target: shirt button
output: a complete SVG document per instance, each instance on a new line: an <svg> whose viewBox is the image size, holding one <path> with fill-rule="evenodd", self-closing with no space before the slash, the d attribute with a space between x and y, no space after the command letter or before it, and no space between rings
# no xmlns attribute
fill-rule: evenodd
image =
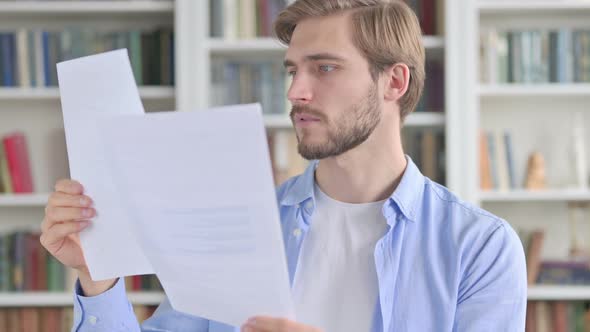
<svg viewBox="0 0 590 332"><path fill-rule="evenodd" d="M97 317L95 316L90 316L89 315L88 320L91 325L95 325L97 322Z"/></svg>
<svg viewBox="0 0 590 332"><path fill-rule="evenodd" d="M309 200L305 203L305 207L308 211L312 209L313 202L310 200Z"/></svg>
<svg viewBox="0 0 590 332"><path fill-rule="evenodd" d="M300 236L302 232L300 228L297 228L293 230L293 236L298 237Z"/></svg>

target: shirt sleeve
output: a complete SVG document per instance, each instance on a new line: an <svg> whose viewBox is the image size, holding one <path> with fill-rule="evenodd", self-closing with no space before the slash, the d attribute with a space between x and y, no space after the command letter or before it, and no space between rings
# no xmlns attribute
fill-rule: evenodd
<svg viewBox="0 0 590 332"><path fill-rule="evenodd" d="M72 328L72 332L95 331L141 331L131 305L126 296L124 279L120 277L113 287L100 295L89 297L84 296L78 279L76 283L74 301L74 324Z"/></svg>
<svg viewBox="0 0 590 332"><path fill-rule="evenodd" d="M160 304L154 314L140 326L135 316L132 305L126 296L124 278L120 278L113 287L100 295L89 297L84 296L78 279L76 283L74 303L74 322L72 332L98 331L127 332L184 331L205 332L209 331L210 321L202 318L182 313L173 309L167 299Z"/></svg>
<svg viewBox="0 0 590 332"><path fill-rule="evenodd" d="M459 287L459 295L453 331L461 332L466 331L524 331L525 325L527 298L527 282L525 256L521 242L516 233L506 222L502 221L488 236L480 250L466 259L462 280Z"/></svg>

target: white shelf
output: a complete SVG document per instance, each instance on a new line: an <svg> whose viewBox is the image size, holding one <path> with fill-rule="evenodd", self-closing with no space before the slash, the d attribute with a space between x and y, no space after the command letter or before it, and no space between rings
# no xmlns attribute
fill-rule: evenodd
<svg viewBox="0 0 590 332"><path fill-rule="evenodd" d="M529 0L525 1L521 0L480 0L478 3L479 12L498 14L507 12L524 11L528 12L543 11L571 11L590 10L590 1L582 0Z"/></svg>
<svg viewBox="0 0 590 332"><path fill-rule="evenodd" d="M34 194L0 194L0 207L16 207L33 206L37 206L41 207L46 205L48 200L49 194L44 194L36 193Z"/></svg>
<svg viewBox="0 0 590 332"><path fill-rule="evenodd" d="M480 85L478 93L482 97L516 97L520 96L525 97L557 97L561 96L566 97L579 96L590 97L590 83L575 83L559 84L555 83L553 84L513 84L491 85Z"/></svg>
<svg viewBox="0 0 590 332"><path fill-rule="evenodd" d="M586 201L590 201L590 191L585 190L567 189L562 190L527 191L523 190L502 192L500 191L480 191L480 198L482 202L551 202Z"/></svg>
<svg viewBox="0 0 590 332"><path fill-rule="evenodd" d="M557 286L549 285L537 285L528 287L528 300L539 300L543 301L552 300L590 300L590 286L575 286L555 285Z"/></svg>
<svg viewBox="0 0 590 332"><path fill-rule="evenodd" d="M445 115L441 112L417 112L409 115L404 125L406 127L433 127L444 126L445 122ZM270 129L289 129L293 127L290 119L288 115L264 115L265 126Z"/></svg>
<svg viewBox="0 0 590 332"><path fill-rule="evenodd" d="M58 87L38 88L2 87L4 88L0 88L0 100L56 100L60 98ZM140 95L144 100L167 99L173 99L175 96L173 87L144 86L139 88Z"/></svg>
<svg viewBox="0 0 590 332"><path fill-rule="evenodd" d="M136 0L132 1L0 1L0 16L24 15L59 14L134 14L157 13L173 13L174 7L173 1L145 1Z"/></svg>
<svg viewBox="0 0 590 332"><path fill-rule="evenodd" d="M442 112L415 112L410 114L406 120L404 126L409 127L428 127L445 126L445 114Z"/></svg>
<svg viewBox="0 0 590 332"><path fill-rule="evenodd" d="M204 46L212 53L217 54L230 54L238 52L281 52L287 49L281 44L277 40L270 38L262 38L246 40L231 40L216 38L210 38Z"/></svg>
<svg viewBox="0 0 590 332"><path fill-rule="evenodd" d="M73 293L65 292L23 292L21 293L16 292L12 293L0 293L0 307L32 307L30 306L47 307L72 306L74 297ZM143 305L159 305L160 303L165 297L164 293L160 292L147 291L145 292L128 292L128 298L132 304Z"/></svg>
<svg viewBox="0 0 590 332"><path fill-rule="evenodd" d="M244 40L237 39L233 40L218 38L209 38L204 46L213 54L229 54L251 52L282 52L286 50L286 46L282 45L278 40L271 38L263 38ZM424 36L423 39L424 45L426 49L440 49L444 48L444 38L436 36Z"/></svg>
<svg viewBox="0 0 590 332"><path fill-rule="evenodd" d="M38 306L42 307L51 306L71 306L73 302L73 293L28 292L22 293L0 293L0 307L15 307ZM542 285L537 285L528 287L528 300L590 300L590 286L564 286ZM132 304L143 305L157 305L166 298L163 292L128 292L128 298Z"/></svg>

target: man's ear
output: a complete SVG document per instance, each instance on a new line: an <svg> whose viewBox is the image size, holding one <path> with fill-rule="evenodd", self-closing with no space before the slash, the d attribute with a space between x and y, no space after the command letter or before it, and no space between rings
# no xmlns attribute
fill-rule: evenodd
<svg viewBox="0 0 590 332"><path fill-rule="evenodd" d="M394 101L398 101L406 92L408 88L410 79L410 71L408 66L402 63L397 63L387 68L383 74L384 76L384 96L385 100Z"/></svg>

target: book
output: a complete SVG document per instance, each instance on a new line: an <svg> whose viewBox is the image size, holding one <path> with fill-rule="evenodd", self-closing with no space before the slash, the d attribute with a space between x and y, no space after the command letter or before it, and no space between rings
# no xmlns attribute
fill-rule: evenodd
<svg viewBox="0 0 590 332"><path fill-rule="evenodd" d="M544 240L544 230L536 230L531 233L529 244L526 253L527 277L528 285L535 284L538 278L540 272L541 262L541 252Z"/></svg>
<svg viewBox="0 0 590 332"><path fill-rule="evenodd" d="M568 316L568 312L567 303L563 301L557 301L552 303L551 307L552 325L552 332L568 332L569 327Z"/></svg>
<svg viewBox="0 0 590 332"><path fill-rule="evenodd" d="M498 187L496 188L502 191L507 191L510 187L510 182L508 168L507 153L503 135L498 132L492 133L492 135L494 142L496 156L495 157L495 165L497 169L498 183L497 181Z"/></svg>
<svg viewBox="0 0 590 332"><path fill-rule="evenodd" d="M0 86L4 86L11 87L17 85L15 72L16 68L15 64L16 52L16 43L14 34L10 33L0 33L0 57L1 61L0 65L2 68L2 75L0 83Z"/></svg>
<svg viewBox="0 0 590 332"><path fill-rule="evenodd" d="M490 160L489 153L488 154L489 149L486 134L482 131L480 131L479 140L480 144L479 148L480 164L480 188L483 190L489 190L493 189Z"/></svg>
<svg viewBox="0 0 590 332"><path fill-rule="evenodd" d="M490 166L490 171L493 189L498 189L500 186L499 174L498 165L498 153L496 152L497 148L496 145L496 141L492 132L486 132L486 139L487 143L488 151L487 150Z"/></svg>
<svg viewBox="0 0 590 332"><path fill-rule="evenodd" d="M0 187L0 192L7 193L13 193L12 184L12 179L11 179L5 152L3 145L0 145L0 183L1 189Z"/></svg>
<svg viewBox="0 0 590 332"><path fill-rule="evenodd" d="M536 301L529 301L527 305L526 313L525 326L525 332L536 332L537 330L536 324L537 320L536 316L537 312L537 306L538 302Z"/></svg>
<svg viewBox="0 0 590 332"><path fill-rule="evenodd" d="M517 189L518 183L516 176L516 172L514 162L514 157L512 140L512 136L510 132L505 131L503 135L505 149L506 159L506 164L508 175L509 182L510 186L510 189Z"/></svg>
<svg viewBox="0 0 590 332"><path fill-rule="evenodd" d="M541 284L568 285L585 285L590 284L590 266L589 262L581 261L542 261L539 268L540 272L536 281Z"/></svg>
<svg viewBox="0 0 590 332"><path fill-rule="evenodd" d="M33 183L27 143L25 136L22 132L16 132L11 134L7 135L2 138L3 147L7 165L10 175L12 191L15 193L33 193Z"/></svg>

